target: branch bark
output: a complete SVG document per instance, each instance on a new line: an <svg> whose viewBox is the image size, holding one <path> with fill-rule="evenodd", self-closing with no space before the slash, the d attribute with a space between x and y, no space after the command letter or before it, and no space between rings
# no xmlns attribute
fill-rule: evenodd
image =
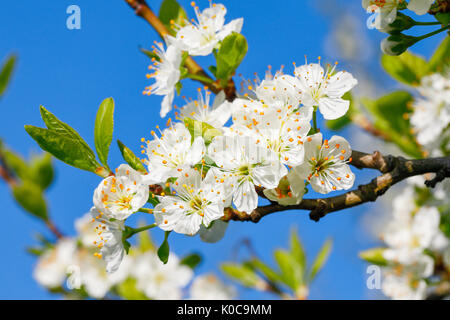
<svg viewBox="0 0 450 320"><path fill-rule="evenodd" d="M297 205L284 206L273 203L269 205L258 207L249 215L231 208L226 209L224 220L247 221L257 222L262 218L272 213L289 210L306 210L311 211L309 215L312 220L318 221L328 214L334 212L360 205L369 202L376 201L378 197L382 195L391 187L395 184L410 177L427 173L436 173L436 178L425 182L426 186L434 187L438 181L439 182L450 176L450 157L419 159L410 160L402 157L384 156L377 151L372 154L368 154L357 151L353 151L351 164L355 167L361 169L366 168L378 170L383 174L375 178L367 184L361 185L356 189L337 196L325 198L313 199L304 199Z"/></svg>

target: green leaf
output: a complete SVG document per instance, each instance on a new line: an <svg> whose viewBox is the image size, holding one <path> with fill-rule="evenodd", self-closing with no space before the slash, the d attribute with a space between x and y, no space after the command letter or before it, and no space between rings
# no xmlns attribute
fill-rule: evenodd
<svg viewBox="0 0 450 320"><path fill-rule="evenodd" d="M298 263L302 270L302 276L303 278L304 271L306 268L306 254L299 238L296 230L294 228L291 233L290 244L291 251L291 255Z"/></svg>
<svg viewBox="0 0 450 320"><path fill-rule="evenodd" d="M177 34L173 27L173 24L179 25L181 27L185 25L187 17L185 10L180 6L176 0L164 0L161 5L159 12L159 18L169 31L173 35Z"/></svg>
<svg viewBox="0 0 450 320"><path fill-rule="evenodd" d="M139 172L144 174L148 173L146 169L139 158L127 147L119 140L117 140L118 146L122 155L123 159L134 169Z"/></svg>
<svg viewBox="0 0 450 320"><path fill-rule="evenodd" d="M0 151L6 164L13 172L16 176L23 180L28 178L29 174L29 170L27 162L18 154L12 151L7 149L4 149Z"/></svg>
<svg viewBox="0 0 450 320"><path fill-rule="evenodd" d="M218 51L215 55L216 59L216 70L215 74L217 78L221 80L221 84L224 88L227 85L228 81L233 75L236 70L241 63L245 56L247 52L248 48L247 42L244 36L238 33L234 32L223 40Z"/></svg>
<svg viewBox="0 0 450 320"><path fill-rule="evenodd" d="M372 249L366 250L359 253L359 257L364 260L370 263L382 266L388 265L386 260L383 256L383 251L384 253L385 248L374 248Z"/></svg>
<svg viewBox="0 0 450 320"><path fill-rule="evenodd" d="M450 37L446 36L444 39L436 50L433 55L430 59L428 63L428 72L431 73L436 72L440 72L444 71L446 67L450 66Z"/></svg>
<svg viewBox="0 0 450 320"><path fill-rule="evenodd" d="M46 202L44 198L42 190L40 187L29 181L23 181L23 183L19 185L13 187L12 191L15 199L22 207L24 209L36 217L45 221L49 220L48 219L47 208Z"/></svg>
<svg viewBox="0 0 450 320"><path fill-rule="evenodd" d="M80 142L80 139L72 138L63 132L59 131L48 130L43 128L36 127L26 124L25 129L30 136L37 142L42 149L50 153L58 159L68 164L83 170L94 172L99 174L98 169L102 166L95 160L95 156L93 152L90 148L86 148L84 143Z"/></svg>
<svg viewBox="0 0 450 320"><path fill-rule="evenodd" d="M411 132L411 127L409 119L410 110L408 106L413 100L411 94L405 91L395 91L374 101L366 99L360 99L366 109L371 113L374 119L374 124L375 128L388 134L392 141L394 143L402 150L409 155L415 157L421 157L422 155L420 148L417 144L415 139Z"/></svg>
<svg viewBox="0 0 450 320"><path fill-rule="evenodd" d="M414 86L419 85L421 78L428 72L427 62L422 58L409 52L406 52L398 56L383 55L381 59L382 66L384 67L385 71L395 79L403 83Z"/></svg>
<svg viewBox="0 0 450 320"><path fill-rule="evenodd" d="M95 123L94 139L95 143L96 150L100 161L107 169L108 167L107 162L109 151L113 136L114 122L114 100L111 98L106 98L101 104L98 110Z"/></svg>
<svg viewBox="0 0 450 320"><path fill-rule="evenodd" d="M318 273L324 266L328 258L331 251L332 245L332 240L328 239L324 244L317 255L311 267L310 273L308 278L310 283L314 278L315 278Z"/></svg>
<svg viewBox="0 0 450 320"><path fill-rule="evenodd" d="M342 98L346 100L350 101L349 109L345 115L337 119L333 120L327 120L326 123L327 127L331 129L332 130L341 130L352 122L352 117L359 113L359 110L357 110L356 104L350 92L348 92L344 94Z"/></svg>
<svg viewBox="0 0 450 320"><path fill-rule="evenodd" d="M206 145L209 145L214 137L215 137L222 134L222 132L207 123L199 121L189 118L184 118L184 122L189 131L191 135L191 142L193 142L196 137L201 136L202 136L204 140Z"/></svg>
<svg viewBox="0 0 450 320"><path fill-rule="evenodd" d="M148 300L148 298L141 292L137 289L137 280L132 278L129 278L119 284L116 289L119 296L126 300Z"/></svg>
<svg viewBox="0 0 450 320"><path fill-rule="evenodd" d="M54 176L54 172L52 164L52 156L48 153L42 153L41 155L32 157L29 168L29 175L28 179L30 179L44 190L48 188L51 184L53 180Z"/></svg>
<svg viewBox="0 0 450 320"><path fill-rule="evenodd" d="M450 24L450 12L439 12L435 14L435 16L436 20L440 22L443 26L446 26Z"/></svg>
<svg viewBox="0 0 450 320"><path fill-rule="evenodd" d="M236 281L242 285L248 287L258 287L261 280L257 275L251 268L247 266L234 263L223 263L220 268L227 276Z"/></svg>
<svg viewBox="0 0 450 320"><path fill-rule="evenodd" d="M166 231L163 243L162 243L157 252L159 259L165 264L168 262L170 250L169 244L167 240L170 233L170 231Z"/></svg>
<svg viewBox="0 0 450 320"><path fill-rule="evenodd" d="M0 97L2 97L9 83L15 66L16 60L16 56L12 55L7 59L2 68L0 72Z"/></svg>
<svg viewBox="0 0 450 320"><path fill-rule="evenodd" d="M303 269L298 261L296 261L290 253L281 249L277 249L279 250L275 250L274 255L276 261L281 271L281 277L283 282L289 287L295 291L303 284Z"/></svg>
<svg viewBox="0 0 450 320"><path fill-rule="evenodd" d="M196 253L193 253L183 258L180 262L180 264L185 265L191 268L192 269L194 269L201 263L202 259L200 255Z"/></svg>
<svg viewBox="0 0 450 320"><path fill-rule="evenodd" d="M280 281L282 281L281 277L278 273L263 262L260 260L255 258L249 261L249 262L252 266L254 269L259 271L270 281L276 283Z"/></svg>

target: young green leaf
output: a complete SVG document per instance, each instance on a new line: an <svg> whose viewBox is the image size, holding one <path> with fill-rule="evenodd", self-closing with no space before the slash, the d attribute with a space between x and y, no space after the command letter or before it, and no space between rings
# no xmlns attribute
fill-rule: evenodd
<svg viewBox="0 0 450 320"><path fill-rule="evenodd" d="M288 287L295 291L303 284L303 269L297 261L292 257L290 253L281 249L277 249L279 250L275 250L274 255L276 261L279 267L280 267L282 280Z"/></svg>
<svg viewBox="0 0 450 320"><path fill-rule="evenodd" d="M200 255L196 253L194 253L184 257L180 262L180 264L185 265L191 268L192 269L194 269L201 263L202 259Z"/></svg>
<svg viewBox="0 0 450 320"><path fill-rule="evenodd" d="M168 262L170 250L169 244L167 240L170 233L170 231L166 231L163 243L162 243L157 252L159 259L165 264Z"/></svg>
<svg viewBox="0 0 450 320"><path fill-rule="evenodd" d="M311 267L310 273L308 278L310 283L314 278L315 278L318 273L324 266L328 258L331 251L332 245L332 240L328 239L324 244L317 255Z"/></svg>
<svg viewBox="0 0 450 320"><path fill-rule="evenodd" d="M374 125L376 129L389 134L389 136L394 143L407 154L414 157L421 157L422 154L420 148L417 144L414 137L411 132L411 127L409 119L409 113L411 112L408 106L413 99L410 93L403 91L395 91L374 101L366 99L362 99L361 101L364 106L372 115L374 119Z"/></svg>
<svg viewBox="0 0 450 320"><path fill-rule="evenodd" d="M37 142L42 149L50 153L58 159L68 164L80 169L98 173L98 169L102 166L95 160L95 155L91 149L86 147L80 140L69 136L63 132L50 130L29 125L25 125L25 129L30 136Z"/></svg>
<svg viewBox="0 0 450 320"><path fill-rule="evenodd" d="M306 254L304 249L298 236L297 232L294 228L291 233L290 243L291 255L298 263L301 268L303 274L306 267Z"/></svg>
<svg viewBox="0 0 450 320"><path fill-rule="evenodd" d="M2 157L6 164L13 172L16 176L23 180L28 178L29 176L29 170L27 162L18 154L12 151L5 148L4 147L1 151Z"/></svg>
<svg viewBox="0 0 450 320"><path fill-rule="evenodd" d="M127 278L126 280L121 282L117 287L117 294L122 298L128 300L148 300L148 299L145 294L144 294L137 289L137 280L132 278Z"/></svg>
<svg viewBox="0 0 450 320"><path fill-rule="evenodd" d="M52 162L52 156L48 153L42 153L41 155L32 157L29 167L29 179L39 186L44 190L48 188L53 181L54 173Z"/></svg>
<svg viewBox="0 0 450 320"><path fill-rule="evenodd" d="M199 121L189 118L184 118L184 122L191 135L192 142L196 137L201 136L202 136L204 140L206 145L209 145L214 137L215 137L222 134L222 132L207 123Z"/></svg>
<svg viewBox="0 0 450 320"><path fill-rule="evenodd" d="M43 194L42 190L40 187L29 181L23 181L23 183L19 185L13 187L12 191L15 199L22 207L24 209L36 217L45 221L49 220L48 219L47 206Z"/></svg>
<svg viewBox="0 0 450 320"><path fill-rule="evenodd" d="M106 98L101 104L98 110L96 118L95 125L94 140L97 154L101 163L108 169L107 160L109 151L113 136L114 122L114 100L111 98Z"/></svg>
<svg viewBox="0 0 450 320"><path fill-rule="evenodd" d="M223 263L220 268L227 276L235 280L244 286L249 287L258 287L262 280L252 269L247 266L242 265L235 263Z"/></svg>
<svg viewBox="0 0 450 320"><path fill-rule="evenodd" d="M161 5L159 12L159 18L161 21L171 33L174 36L176 32L173 28L175 24L181 27L185 25L186 23L187 16L185 11L179 4L176 0L164 0Z"/></svg>
<svg viewBox="0 0 450 320"><path fill-rule="evenodd" d="M134 169L144 174L148 172L147 171L146 169L139 158L127 147L119 140L117 140L118 146L122 155L123 159Z"/></svg>
<svg viewBox="0 0 450 320"><path fill-rule="evenodd" d="M276 283L280 281L282 282L281 277L278 273L263 262L260 260L255 258L249 261L249 262L252 266L254 269L259 271L270 281Z"/></svg>
<svg viewBox="0 0 450 320"><path fill-rule="evenodd" d="M16 60L16 56L12 55L7 59L2 68L0 72L0 98L1 98L6 90L7 87L11 78L11 76L13 72Z"/></svg>
<svg viewBox="0 0 450 320"><path fill-rule="evenodd" d="M216 70L215 74L217 78L221 80L221 84L224 88L227 85L228 81L233 75L236 70L241 63L245 56L247 52L248 48L247 42L244 36L238 33L234 32L223 40L218 51L215 55L216 59Z"/></svg>
<svg viewBox="0 0 450 320"><path fill-rule="evenodd" d="M430 59L428 63L428 72L430 73L437 72L441 72L446 69L444 68L450 66L450 37L446 36L434 53Z"/></svg>
<svg viewBox="0 0 450 320"><path fill-rule="evenodd" d="M378 265L383 266L387 265L387 260L383 257L383 253L385 249L386 248L375 248L367 250L366 250L359 253L359 257L364 260L370 263Z"/></svg>
<svg viewBox="0 0 450 320"><path fill-rule="evenodd" d="M381 61L382 65L387 73L397 80L403 83L410 85L415 86L419 84L421 79L426 73L428 69L426 61L422 58L409 52L406 52L398 56L383 55Z"/></svg>

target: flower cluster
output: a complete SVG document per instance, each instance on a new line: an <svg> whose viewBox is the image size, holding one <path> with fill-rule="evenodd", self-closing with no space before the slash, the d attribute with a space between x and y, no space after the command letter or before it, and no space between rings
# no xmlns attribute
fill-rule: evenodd
<svg viewBox="0 0 450 320"><path fill-rule="evenodd" d="M190 235L200 234L204 241L216 242L224 235L227 224L220 222L226 208L233 208L248 215L257 208L260 195L284 205L299 204L309 184L315 192L325 194L337 190L346 190L352 187L355 177L348 165L351 160L351 147L344 138L337 136L325 140L316 127L315 117L318 111L327 119L335 119L344 115L349 107L349 101L342 99L343 95L354 87L357 82L349 72L335 70L336 65L325 70L319 63L311 63L296 67L292 75L277 72L274 76L269 72L264 79L246 87L248 92L231 102L226 101L223 93L219 93L210 106L211 93L199 91L198 100L188 100L186 105L177 113L178 122L168 121L168 127L158 133L152 132L153 140L142 139L142 152L146 157L143 161L148 170L148 174L142 174L124 164L117 169L115 174L103 180L95 190L93 215L100 239L96 243L101 252L96 255L106 260L108 273L118 269L125 252L123 241L124 221L132 214L138 211L151 199L155 205L152 211L157 226L164 230ZM150 194L149 190L151 186L159 188L160 192ZM310 123L314 116L314 128Z"/></svg>
<svg viewBox="0 0 450 320"><path fill-rule="evenodd" d="M235 289L224 284L212 274L195 277L192 269L188 266L180 263L180 259L172 252L168 264L163 264L159 259L154 249L147 242L146 246L140 245L130 248L130 254L125 256L116 273L105 272L108 262L97 259L94 256L98 242L97 232L92 227L92 214L99 214L94 207L91 212L76 220L75 225L78 234L77 238L62 238L54 246L49 248L40 256L34 272L34 276L38 283L47 288L54 290L77 290L81 297L90 297L98 299L117 296L134 299L180 299L186 296L184 289L192 281L188 298L195 299L233 299L236 295ZM103 241L111 240L107 236L103 236ZM73 294L73 291L67 291L67 295ZM122 296L123 293L130 296Z"/></svg>
<svg viewBox="0 0 450 320"><path fill-rule="evenodd" d="M445 189L448 185L441 186L432 194L423 186L424 178L419 176L408 180L408 186L394 199L392 217L380 237L388 247L381 249L381 258L383 262L382 274L383 274L382 290L386 296L395 299L424 299L428 295L430 287L439 287L440 283L445 285L445 281L439 282L440 270L450 269L450 241L440 228L443 214L448 214L448 203L445 199Z"/></svg>
<svg viewBox="0 0 450 320"><path fill-rule="evenodd" d="M183 26L175 25L173 26L176 31L176 36L166 36L165 41L168 48L164 49L164 43L157 43L152 47L153 51L152 65L148 68L154 72L147 74L147 78L153 78L156 82L151 86L146 87L142 94L148 95L153 94L164 96L161 106L160 117L165 117L172 109L173 100L177 84L181 78L180 68L182 65L183 53L193 56L205 56L210 54L220 46L221 41L234 32L240 33L243 25L243 18L233 20L225 25L225 16L227 11L224 5L211 3L209 7L200 12L199 7L193 2L191 2L192 7L194 8L197 20L188 21L190 20L183 21Z"/></svg>
<svg viewBox="0 0 450 320"><path fill-rule="evenodd" d="M442 156L450 150L450 132L449 128L450 120L450 74L443 75L436 73L422 78L421 85L417 88L422 98L418 98L413 105L413 113L410 120L419 143L426 148L432 156Z"/></svg>

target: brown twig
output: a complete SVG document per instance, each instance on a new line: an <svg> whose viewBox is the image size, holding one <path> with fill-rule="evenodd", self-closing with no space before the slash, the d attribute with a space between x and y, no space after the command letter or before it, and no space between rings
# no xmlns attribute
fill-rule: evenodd
<svg viewBox="0 0 450 320"><path fill-rule="evenodd" d="M408 160L401 157L387 156L382 156L379 152L375 152L371 155L357 151L352 151L352 164L359 169L366 168L375 169L379 171L383 174L375 178L368 184L361 185L356 189L337 196L317 199L303 199L300 204L296 205L284 206L273 203L269 205L258 207L249 215L231 208L226 209L223 220L248 221L257 222L263 217L275 212L290 210L306 210L310 211L310 218L315 221L319 221L323 217L329 213L349 208L363 204L367 202L373 202L395 184L409 177L420 175L427 173L436 173L439 181L450 176L450 157L435 158ZM426 182L427 186L435 184L434 179Z"/></svg>
<svg viewBox="0 0 450 320"><path fill-rule="evenodd" d="M219 81L214 81L204 70L192 57L188 57L185 62L185 66L191 74L200 76L208 78L212 81L208 82L200 80L196 80L209 88L212 92L217 93L223 90L225 93L228 100L232 100L235 98L236 92L235 86L233 80L230 80L226 88L221 88ZM142 18L150 24L158 33L163 39L171 33L166 27L150 8L145 0L125 0L130 7L135 11L136 15Z"/></svg>

